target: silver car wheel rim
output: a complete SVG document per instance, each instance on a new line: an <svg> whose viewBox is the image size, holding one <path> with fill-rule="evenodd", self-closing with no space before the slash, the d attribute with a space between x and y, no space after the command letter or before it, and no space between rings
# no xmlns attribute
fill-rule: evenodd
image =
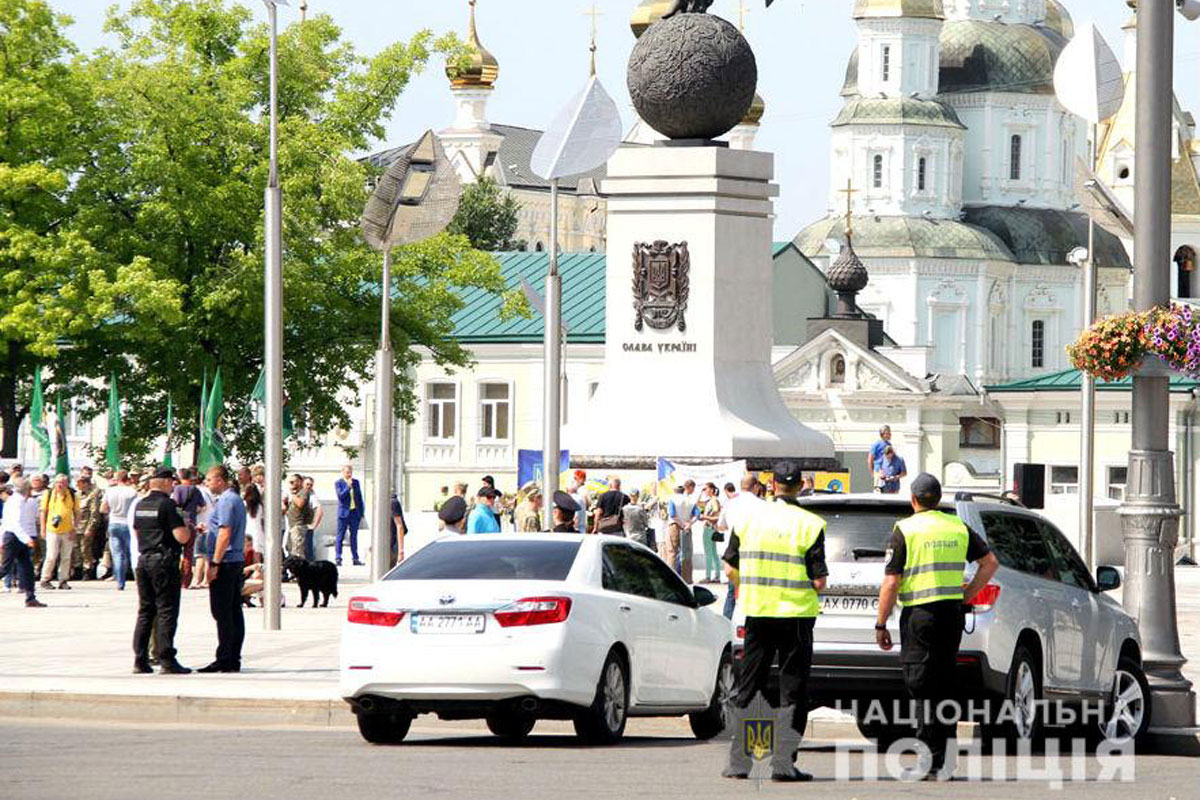
<svg viewBox="0 0 1200 800"><path fill-rule="evenodd" d="M625 715L625 695L624 676L618 663L612 662L609 667L605 676L604 693L604 706L605 720L610 731L616 732L620 727Z"/></svg>
<svg viewBox="0 0 1200 800"><path fill-rule="evenodd" d="M1017 733L1021 739L1031 739L1035 724L1037 693L1032 670L1028 662L1022 661L1018 667L1014 698L1014 720Z"/></svg>
<svg viewBox="0 0 1200 800"><path fill-rule="evenodd" d="M1118 744L1124 744L1134 739L1142 724L1145 712L1145 700L1141 685L1135 676L1127 671L1118 669L1114 675L1113 690L1111 704L1111 713L1108 718L1101 726L1101 730L1106 740Z"/></svg>
<svg viewBox="0 0 1200 800"><path fill-rule="evenodd" d="M718 676L717 689L717 700L721 713L722 729L727 728L732 718L732 706L735 682L733 666L729 663L722 663Z"/></svg>

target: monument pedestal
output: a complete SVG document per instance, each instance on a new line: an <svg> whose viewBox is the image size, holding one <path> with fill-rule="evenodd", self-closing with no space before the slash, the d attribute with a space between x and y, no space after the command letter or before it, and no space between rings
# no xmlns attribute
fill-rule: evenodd
<svg viewBox="0 0 1200 800"><path fill-rule="evenodd" d="M783 458L796 459L815 469L833 465L832 440L798 422L787 409L776 387L770 361L773 333L772 199L775 195L772 154L713 146L671 147L622 147L610 161L603 191L608 195L605 376L583 415L565 429L564 446L571 451L572 464L620 467L650 466L658 456L687 461L719 461L745 458L760 464Z"/></svg>

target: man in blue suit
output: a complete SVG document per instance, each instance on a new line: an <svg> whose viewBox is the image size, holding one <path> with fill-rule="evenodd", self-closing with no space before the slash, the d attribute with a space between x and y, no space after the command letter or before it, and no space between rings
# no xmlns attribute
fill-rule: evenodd
<svg viewBox="0 0 1200 800"><path fill-rule="evenodd" d="M364 513L364 501L359 481L353 477L353 469L351 465L345 465L342 471L342 477L335 482L335 490L338 502L338 510L336 540L336 565L342 566L342 552L345 536L349 531L351 552L354 565L361 565L357 550L357 535Z"/></svg>

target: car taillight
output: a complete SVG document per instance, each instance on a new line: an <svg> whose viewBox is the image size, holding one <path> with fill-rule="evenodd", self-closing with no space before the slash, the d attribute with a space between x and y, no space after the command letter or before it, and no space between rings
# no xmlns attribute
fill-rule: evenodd
<svg viewBox="0 0 1200 800"><path fill-rule="evenodd" d="M975 612L982 612L990 610L997 600L1000 593L1000 586L996 584L987 584L970 600L964 603Z"/></svg>
<svg viewBox="0 0 1200 800"><path fill-rule="evenodd" d="M348 606L347 620L352 623L382 626L397 626L404 616L404 612L381 607L377 598L362 596L351 597Z"/></svg>
<svg viewBox="0 0 1200 800"><path fill-rule="evenodd" d="M736 638L740 640L745 640L745 627L741 625L736 626Z"/></svg>
<svg viewBox="0 0 1200 800"><path fill-rule="evenodd" d="M526 626L565 622L570 612L572 601L567 597L530 597L517 600L496 610L494 616L501 627Z"/></svg>

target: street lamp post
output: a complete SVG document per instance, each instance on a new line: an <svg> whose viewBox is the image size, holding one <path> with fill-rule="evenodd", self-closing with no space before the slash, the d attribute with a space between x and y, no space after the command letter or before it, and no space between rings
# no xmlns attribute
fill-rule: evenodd
<svg viewBox="0 0 1200 800"><path fill-rule="evenodd" d="M369 572L372 580L380 580L391 567L390 526L393 459L393 445L394 406L393 397L394 373L394 357L390 341L390 317L392 281L391 274L392 248L390 244L384 249L381 282L381 326L380 345L376 355L375 369L376 381L375 446L374 459L374 512L372 520Z"/></svg>
<svg viewBox="0 0 1200 800"><path fill-rule="evenodd" d="M1135 374L1132 391L1132 438L1125 500L1120 509L1125 547L1124 607L1137 619L1141 633L1143 665L1151 691L1152 724L1156 728L1189 727L1195 725L1195 696L1180 667L1186 662L1181 653L1175 611L1174 551L1178 540L1180 509L1176 503L1173 457L1169 449L1169 377L1165 375ZM1137 9L1137 67L1134 308L1141 311L1170 303L1171 186L1173 99L1173 38L1175 3L1170 0L1140 0Z"/></svg>
<svg viewBox="0 0 1200 800"><path fill-rule="evenodd" d="M282 356L283 325L282 320L282 200L278 169L277 92L277 5L289 5L288 0L263 0L268 10L270 27L269 88L269 172L265 198L265 235L264 318L266 401L264 453L265 461L264 521L267 537L264 565L264 629L279 630L281 626L282 524L282 425L283 421Z"/></svg>

